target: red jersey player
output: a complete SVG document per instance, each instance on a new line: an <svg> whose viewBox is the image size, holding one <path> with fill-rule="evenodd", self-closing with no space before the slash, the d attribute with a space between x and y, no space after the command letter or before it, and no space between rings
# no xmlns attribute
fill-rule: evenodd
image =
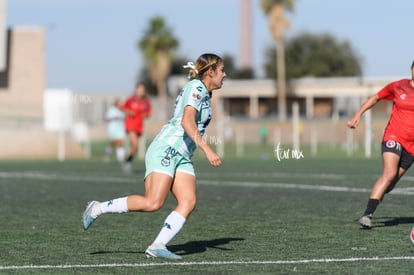
<svg viewBox="0 0 414 275"><path fill-rule="evenodd" d="M129 154L126 160L125 169L130 172L131 168L131 164L138 147L139 137L143 134L144 119L150 116L152 112L151 103L145 95L145 86L141 83L136 86L134 95L133 95L126 100L121 109L126 113L125 122L125 126L126 130L130 143L130 147Z"/></svg>
<svg viewBox="0 0 414 275"><path fill-rule="evenodd" d="M403 79L390 83L373 96L367 100L347 123L349 128L356 128L363 113L374 106L381 100L388 100L393 101L393 106L391 116L385 129L382 141L382 148L383 170L382 175L378 178L373 187L370 196L366 209L362 217L357 221L361 226L368 229L372 228L372 217L378 205L386 193L390 192L395 186L399 180L411 166L414 160L414 126L412 122L414 119L414 61L411 66L411 79Z"/></svg>

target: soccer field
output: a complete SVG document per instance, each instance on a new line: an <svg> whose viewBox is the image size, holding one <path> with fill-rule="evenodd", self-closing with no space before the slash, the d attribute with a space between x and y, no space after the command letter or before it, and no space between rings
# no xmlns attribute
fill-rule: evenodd
<svg viewBox="0 0 414 275"><path fill-rule="evenodd" d="M414 250L409 238L409 231L414 225L413 199L414 195L414 176L409 172L379 207L374 218L374 229L363 230L355 223L365 208L371 186L381 171L381 159L338 158L313 159L307 157L298 160L254 159L225 159L222 168L212 168L204 160L196 159L195 166L198 177L198 203L197 208L176 238L168 246L170 250L182 256L182 260L147 259L143 252L157 234L165 218L176 203L171 196L161 211L154 213L129 213L121 215L107 215L100 217L86 233L81 226L81 215L88 200L105 200L133 193L143 193L144 162L135 162L134 173L129 175L123 173L116 163L107 164L97 160L74 160L61 163L50 161L0 161L0 213L2 221L0 228L0 273L25 274L115 274L202 274L278 274L282 273L371 274L408 274L414 271Z"/></svg>

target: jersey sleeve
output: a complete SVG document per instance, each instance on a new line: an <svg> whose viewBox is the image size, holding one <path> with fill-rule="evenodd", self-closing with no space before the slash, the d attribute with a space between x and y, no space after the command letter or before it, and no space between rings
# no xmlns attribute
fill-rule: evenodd
<svg viewBox="0 0 414 275"><path fill-rule="evenodd" d="M380 90L377 94L377 96L381 99L389 100L393 100L395 96L394 90L395 92L394 86L395 86L397 82L393 82L391 83L390 83Z"/></svg>
<svg viewBox="0 0 414 275"><path fill-rule="evenodd" d="M130 108L130 102L131 100L129 98L122 104L122 108L125 109L129 110Z"/></svg>
<svg viewBox="0 0 414 275"><path fill-rule="evenodd" d="M205 96L206 91L201 82L198 83L196 82L187 89L185 90L184 101L184 107L186 106L190 106L194 107L197 111L201 111L202 101Z"/></svg>

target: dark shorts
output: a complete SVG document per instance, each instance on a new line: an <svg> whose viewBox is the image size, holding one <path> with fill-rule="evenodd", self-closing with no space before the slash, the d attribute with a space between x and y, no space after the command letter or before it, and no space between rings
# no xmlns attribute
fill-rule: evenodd
<svg viewBox="0 0 414 275"><path fill-rule="evenodd" d="M414 156L410 155L402 146L400 143L392 140L387 140L389 141L383 141L382 144L382 153L387 152L391 152L396 154L400 157L399 166L400 167L406 170L408 170L414 161Z"/></svg>
<svg viewBox="0 0 414 275"><path fill-rule="evenodd" d="M137 137L141 137L142 136L142 132L134 130L128 130L127 128L126 132L129 134L130 133L135 133Z"/></svg>

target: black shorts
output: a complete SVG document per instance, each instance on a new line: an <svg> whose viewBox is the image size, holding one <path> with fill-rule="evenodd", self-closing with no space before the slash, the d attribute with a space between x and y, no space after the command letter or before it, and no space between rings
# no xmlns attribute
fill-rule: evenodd
<svg viewBox="0 0 414 275"><path fill-rule="evenodd" d="M142 132L140 132L133 130L128 130L125 132L130 133L135 133L137 137L141 137L142 136Z"/></svg>
<svg viewBox="0 0 414 275"><path fill-rule="evenodd" d="M382 144L382 153L387 152L391 152L396 154L400 157L399 166L400 167L406 170L408 170L414 161L414 156L410 155L403 147L400 143L392 140L387 140L389 141L383 141Z"/></svg>

